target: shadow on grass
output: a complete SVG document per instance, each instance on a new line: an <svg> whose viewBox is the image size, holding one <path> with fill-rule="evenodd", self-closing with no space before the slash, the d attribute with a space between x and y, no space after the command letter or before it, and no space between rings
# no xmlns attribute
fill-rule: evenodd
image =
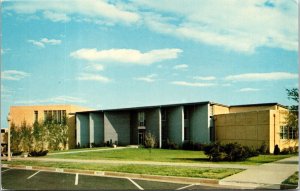
<svg viewBox="0 0 300 191"><path fill-rule="evenodd" d="M172 160L177 161L184 161L182 162L186 161L201 162L212 162L207 158L171 158Z"/></svg>

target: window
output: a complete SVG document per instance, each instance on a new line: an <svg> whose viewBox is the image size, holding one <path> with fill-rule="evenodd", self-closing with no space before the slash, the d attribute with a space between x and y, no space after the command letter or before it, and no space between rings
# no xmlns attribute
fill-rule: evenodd
<svg viewBox="0 0 300 191"><path fill-rule="evenodd" d="M139 126L145 126L145 112L139 112L138 114L138 118Z"/></svg>
<svg viewBox="0 0 300 191"><path fill-rule="evenodd" d="M44 110L44 120L54 120L54 122L61 123L65 123L66 121L65 122L66 118L66 110Z"/></svg>
<svg viewBox="0 0 300 191"><path fill-rule="evenodd" d="M184 119L189 119L189 111L187 107L184 107Z"/></svg>
<svg viewBox="0 0 300 191"><path fill-rule="evenodd" d="M167 119L167 110L165 109L161 109L161 119L162 121L166 121Z"/></svg>
<svg viewBox="0 0 300 191"><path fill-rule="evenodd" d="M61 110L59 110L57 111L58 115L57 118L57 122L60 123L62 122L62 119Z"/></svg>
<svg viewBox="0 0 300 191"><path fill-rule="evenodd" d="M54 121L58 121L57 112L58 111L53 111L53 119Z"/></svg>
<svg viewBox="0 0 300 191"><path fill-rule="evenodd" d="M280 129L280 139L298 139L298 132L296 128L284 126L281 126Z"/></svg>
<svg viewBox="0 0 300 191"><path fill-rule="evenodd" d="M35 122L38 122L38 111L34 111L34 118Z"/></svg>
<svg viewBox="0 0 300 191"><path fill-rule="evenodd" d="M184 140L189 140L189 128L188 127L184 127Z"/></svg>

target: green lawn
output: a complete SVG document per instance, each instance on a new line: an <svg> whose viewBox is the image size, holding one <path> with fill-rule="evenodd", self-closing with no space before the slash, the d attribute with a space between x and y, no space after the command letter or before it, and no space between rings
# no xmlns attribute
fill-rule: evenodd
<svg viewBox="0 0 300 191"><path fill-rule="evenodd" d="M203 151L196 151L178 150L156 149L152 149L151 152L147 149L139 148L128 148L124 149L116 150L111 150L103 152L99 152L95 151L91 152L63 154L57 155L50 155L44 157L51 158L78 159L89 159L98 160L102 159L109 160L113 160L136 161L148 161L171 162L178 162L197 163L201 162L209 163L208 158ZM245 161L237 162L218 162L220 163L243 164L255 165L265 163L271 162L292 156L294 155L262 155L250 158Z"/></svg>
<svg viewBox="0 0 300 191"><path fill-rule="evenodd" d="M108 164L102 165L104 164L87 163L65 162L51 162L29 161L2 161L2 163L7 164L19 165L36 166L50 167L70 169L90 170L99 171L107 171L120 172L140 174L159 175L168 176L191 177L203 178L220 179L242 171L241 169L217 168L207 168L185 167L162 166L154 165L126 165Z"/></svg>
<svg viewBox="0 0 300 191"><path fill-rule="evenodd" d="M283 182L283 184L285 184L298 185L299 176L299 172L295 172L295 173Z"/></svg>

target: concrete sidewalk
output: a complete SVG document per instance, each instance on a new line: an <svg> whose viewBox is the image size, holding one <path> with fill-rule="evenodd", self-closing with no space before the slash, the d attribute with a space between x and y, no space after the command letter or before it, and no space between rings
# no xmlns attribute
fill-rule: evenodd
<svg viewBox="0 0 300 191"><path fill-rule="evenodd" d="M113 150L125 149L126 148L128 149L130 147L118 147L116 148L105 148L95 149L83 150L75 151L77 150L73 151L59 152L48 153L47 155L55 155L70 154L78 153L91 152L101 152Z"/></svg>
<svg viewBox="0 0 300 191"><path fill-rule="evenodd" d="M264 189L279 189L282 182L297 171L298 171L298 162L299 158L298 156L292 157L284 159L278 161L257 166L231 176L225 178L219 181L219 185L226 185L239 186L245 189L253 188Z"/></svg>

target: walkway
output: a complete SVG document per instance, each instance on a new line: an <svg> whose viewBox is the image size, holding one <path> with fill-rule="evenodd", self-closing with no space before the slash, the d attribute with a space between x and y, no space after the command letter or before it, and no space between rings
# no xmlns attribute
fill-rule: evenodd
<svg viewBox="0 0 300 191"><path fill-rule="evenodd" d="M272 189L280 189L280 184L286 179L297 171L298 171L298 162L299 158L297 155L296 157L292 157L284 159L271 163L263 164L258 166L254 166L254 168L251 168L236 174L223 179L219 181L219 185L226 185L239 186L243 188L250 188L267 189L265 188Z"/></svg>
<svg viewBox="0 0 300 191"><path fill-rule="evenodd" d="M100 152L102 151L115 150L129 148L127 147L119 147L115 148L107 148L103 149L105 148L97 149L89 149L83 150L73 151L59 152L49 153L46 155L54 155L67 154L80 153L89 152L93 152L97 151L97 152L101 151Z"/></svg>

